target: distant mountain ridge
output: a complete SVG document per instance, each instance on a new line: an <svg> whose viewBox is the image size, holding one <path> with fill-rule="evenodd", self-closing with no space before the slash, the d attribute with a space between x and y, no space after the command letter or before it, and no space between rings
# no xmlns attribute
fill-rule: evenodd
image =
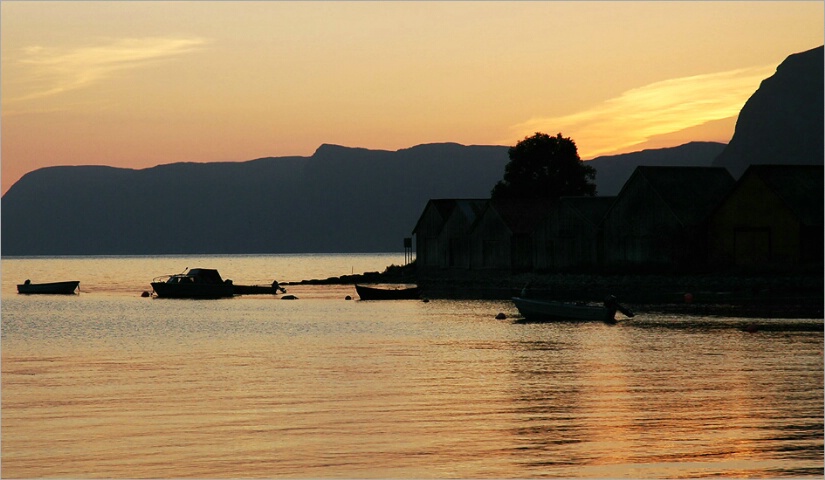
<svg viewBox="0 0 825 480"><path fill-rule="evenodd" d="M502 178L508 160L507 146L467 146L451 143L421 145L396 151L372 150L324 144L311 156L270 157L242 162L200 163L176 163L138 170L101 166L46 167L23 176L2 198L2 242L1 255L83 255L378 252L401 251L403 238L409 237L429 198L488 198L494 184ZM588 162L597 169L596 183L599 196L616 195L637 166L726 166L732 173L761 148L775 156L758 158L770 163L796 163L806 161L822 163L822 46L799 57L793 55L777 69L778 81L766 80L741 112L732 144L694 142L676 147L594 158ZM780 118L794 117L793 110L784 117L775 112L783 104L770 98L786 98L796 109L810 95L816 108L803 107L805 121L786 120L790 133L768 134L762 130ZM817 68L820 88L814 93L782 78L807 78L805 84L816 85ZM799 155L783 154L794 147L775 144L800 139Z"/></svg>
<svg viewBox="0 0 825 480"><path fill-rule="evenodd" d="M616 196L638 166L693 166L702 167L711 166L716 157L722 152L726 144L715 142L691 142L677 147L644 150L631 153L597 157L587 162L596 169L597 196Z"/></svg>
<svg viewBox="0 0 825 480"><path fill-rule="evenodd" d="M242 163L179 163L138 170L98 166L52 167L28 173L3 196L2 202L2 255L39 255L358 252L400 251L428 198L456 196L485 197L500 177L507 161L507 147L433 144L392 152L323 145L310 157L263 158Z"/></svg>
<svg viewBox="0 0 825 480"><path fill-rule="evenodd" d="M373 150L324 144L310 157L267 157L244 162L178 163L137 170L103 166L47 167L27 174L2 198L2 255L45 255L354 252L400 251L429 198L487 198L509 160L506 146L467 146L451 143L421 145L396 151ZM637 165L693 163L708 164L721 144L692 143L678 147L593 159L598 168L597 181L600 195L614 195Z"/></svg>
<svg viewBox="0 0 825 480"><path fill-rule="evenodd" d="M324 144L310 157L267 157L244 162L178 163L137 170L103 166L67 166L42 168L26 175L2 197L2 255L78 255L357 252L401 251L429 198L488 198L493 185L502 177L508 158L506 146L464 146L457 144L426 144L393 152ZM678 147L602 157L590 161L597 169L598 195L615 195L638 165L708 165L725 144L695 142Z"/></svg>

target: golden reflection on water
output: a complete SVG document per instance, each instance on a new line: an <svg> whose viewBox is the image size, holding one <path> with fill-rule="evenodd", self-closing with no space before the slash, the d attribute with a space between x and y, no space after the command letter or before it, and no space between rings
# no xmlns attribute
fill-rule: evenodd
<svg viewBox="0 0 825 480"><path fill-rule="evenodd" d="M220 338L173 350L161 340L150 349L71 348L54 355L18 354L14 347L3 350L3 475L13 477L67 476L72 477L325 477L606 476L677 477L692 473L734 475L738 468L749 474L782 471L783 461L764 454L783 429L772 420L784 410L784 424L805 423L816 398L768 372L748 369L734 358L711 358L703 352L686 356L684 346L672 345L651 355L628 343L615 345L622 336L635 341L633 332L601 326L566 326L562 341L423 341L413 338L388 338L379 334L356 340L349 334L291 339ZM790 364L793 382L806 381L811 389L821 388L813 374ZM803 435L799 443L816 452L822 445ZM788 400L804 404L796 413ZM789 388L802 391L786 399Z"/></svg>
<svg viewBox="0 0 825 480"><path fill-rule="evenodd" d="M554 477L639 478L821 476L823 465L823 369L821 320L776 326L755 334L742 331L732 319L640 318L612 326L599 323L522 324L493 319L496 313L516 314L510 302L458 301L359 302L343 300L338 286L303 289L297 302L266 298L194 302L92 294L56 299L3 295L2 404L2 477L163 478L339 477L358 478Z"/></svg>

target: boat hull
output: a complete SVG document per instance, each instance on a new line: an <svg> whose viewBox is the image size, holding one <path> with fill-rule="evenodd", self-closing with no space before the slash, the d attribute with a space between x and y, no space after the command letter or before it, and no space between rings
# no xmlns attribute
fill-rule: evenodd
<svg viewBox="0 0 825 480"><path fill-rule="evenodd" d="M19 284L17 285L18 293L23 294L58 294L67 295L74 294L78 287L80 282L78 281L67 281L63 282L58 282L35 284L31 283Z"/></svg>
<svg viewBox="0 0 825 480"><path fill-rule="evenodd" d="M267 294L276 295L283 290L279 287L275 287L263 285L234 285L234 294L239 295L246 295Z"/></svg>
<svg viewBox="0 0 825 480"><path fill-rule="evenodd" d="M152 282L151 285L156 295L160 298L186 298L197 299L201 298L208 299L232 297L234 294L234 285L228 284L169 283L163 282Z"/></svg>
<svg viewBox="0 0 825 480"><path fill-rule="evenodd" d="M420 291L419 287L401 288L397 289L368 287L366 286L356 284L355 286L357 294L358 294L361 300L392 300L415 299L420 299Z"/></svg>
<svg viewBox="0 0 825 480"><path fill-rule="evenodd" d="M528 321L602 321L611 322L615 321L615 309L609 309L604 306L582 304L578 303L531 299L516 297L512 300L522 316Z"/></svg>

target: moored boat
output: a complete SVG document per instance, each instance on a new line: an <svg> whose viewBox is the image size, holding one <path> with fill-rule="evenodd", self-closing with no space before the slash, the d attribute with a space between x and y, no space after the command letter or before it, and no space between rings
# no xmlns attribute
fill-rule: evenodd
<svg viewBox="0 0 825 480"><path fill-rule="evenodd" d="M276 280L270 285L234 285L234 295L239 295L271 294L274 295L280 293L286 293L286 289L280 286Z"/></svg>
<svg viewBox="0 0 825 480"><path fill-rule="evenodd" d="M182 273L157 277L150 283L154 291L159 298L219 298L232 297L234 293L234 286L230 280L223 280L216 269L193 268L186 270Z"/></svg>
<svg viewBox="0 0 825 480"><path fill-rule="evenodd" d="M411 299L416 299L420 298L420 290L418 286L401 288L382 288L365 286L356 284L355 286L357 294L358 294L361 300L388 300Z"/></svg>
<svg viewBox="0 0 825 480"><path fill-rule="evenodd" d="M27 279L23 284L18 284L17 289L19 294L61 294L66 295L75 293L79 286L80 281L67 281L44 283L40 283L36 284Z"/></svg>
<svg viewBox="0 0 825 480"><path fill-rule="evenodd" d="M529 321L593 321L616 322L615 315L617 310L628 317L634 317L634 312L619 304L615 297L609 295L602 305L579 302L567 302L516 297L512 300L522 316Z"/></svg>

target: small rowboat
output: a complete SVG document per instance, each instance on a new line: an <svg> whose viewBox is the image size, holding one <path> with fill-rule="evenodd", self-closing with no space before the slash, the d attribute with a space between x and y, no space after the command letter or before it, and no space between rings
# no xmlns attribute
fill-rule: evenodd
<svg viewBox="0 0 825 480"><path fill-rule="evenodd" d="M356 284L355 286L357 294L358 294L361 300L389 300L412 299L416 299L420 298L420 292L419 287L397 288L383 288L369 287Z"/></svg>
<svg viewBox="0 0 825 480"><path fill-rule="evenodd" d="M79 286L80 281L69 281L45 283L34 284L30 280L26 280L23 284L18 284L17 289L19 294L61 294L65 295L74 294Z"/></svg>
<svg viewBox="0 0 825 480"><path fill-rule="evenodd" d="M619 304L613 296L609 296L602 305L596 305L577 302L566 302L515 297L511 299L523 317L529 321L594 321L615 322L615 312L620 312L628 317L633 317L634 313L625 307Z"/></svg>
<svg viewBox="0 0 825 480"><path fill-rule="evenodd" d="M275 295L279 293L286 293L286 290L275 281L272 285L233 285L235 295L247 295L268 294Z"/></svg>

